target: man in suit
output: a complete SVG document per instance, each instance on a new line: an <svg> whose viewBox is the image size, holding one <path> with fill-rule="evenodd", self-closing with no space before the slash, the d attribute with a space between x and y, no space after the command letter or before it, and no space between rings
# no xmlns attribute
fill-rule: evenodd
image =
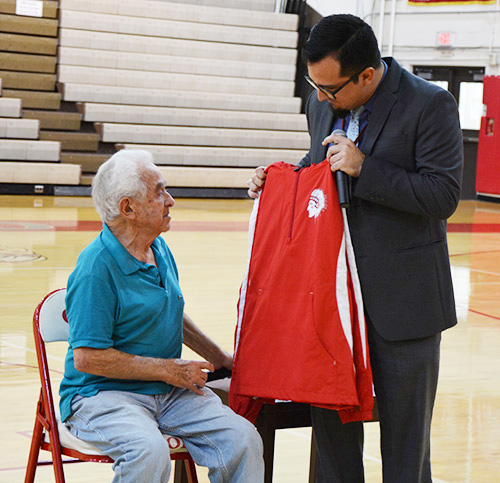
<svg viewBox="0 0 500 483"><path fill-rule="evenodd" d="M430 452L430 428L438 377L441 331L457 324L446 236L446 220L455 210L459 201L463 160L461 131L455 99L447 92L407 72L392 58L381 59L374 32L364 21L351 15L332 15L321 20L312 30L302 53L308 67L308 80L316 90L309 97L306 108L311 144L309 152L298 164L303 167L329 159L333 173L339 170L350 176L351 196L348 218L364 298L372 368L380 419L384 483L431 483ZM319 463L318 482L360 483L364 481L362 456L363 430L361 423L341 424L335 411L312 407L313 427L317 441ZM260 167L249 182L249 195L256 198L265 183L264 168ZM359 116L359 135L353 140L330 133L339 128L347 131L352 119Z"/></svg>

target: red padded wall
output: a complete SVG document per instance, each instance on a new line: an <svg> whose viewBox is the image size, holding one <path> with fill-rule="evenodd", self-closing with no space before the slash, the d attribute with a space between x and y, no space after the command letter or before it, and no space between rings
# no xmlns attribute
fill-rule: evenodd
<svg viewBox="0 0 500 483"><path fill-rule="evenodd" d="M481 125L479 133L479 140L477 157L476 180L476 191L481 194L490 194L500 196L500 76L485 76L483 80L484 85L483 98L483 102L486 106L486 113L481 119Z"/></svg>

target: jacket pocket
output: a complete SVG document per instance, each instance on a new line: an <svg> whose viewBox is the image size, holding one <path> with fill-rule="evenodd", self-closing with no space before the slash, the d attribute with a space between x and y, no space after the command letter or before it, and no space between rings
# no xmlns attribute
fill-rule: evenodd
<svg viewBox="0 0 500 483"><path fill-rule="evenodd" d="M419 250L429 249L437 247L445 243L445 241L443 240L433 240L435 241L430 241L419 244L397 248L395 251L396 254L409 252Z"/></svg>

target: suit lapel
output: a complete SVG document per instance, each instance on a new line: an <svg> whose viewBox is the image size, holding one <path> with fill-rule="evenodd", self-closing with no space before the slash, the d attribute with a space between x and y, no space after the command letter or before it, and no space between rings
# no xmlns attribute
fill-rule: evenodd
<svg viewBox="0 0 500 483"><path fill-rule="evenodd" d="M323 103L324 107L322 115L321 127L320 138L320 143L325 137L329 136L332 132L335 119L333 111L328 103L326 101ZM319 151L320 156L315 159L325 160L328 146L323 146L320 144Z"/></svg>

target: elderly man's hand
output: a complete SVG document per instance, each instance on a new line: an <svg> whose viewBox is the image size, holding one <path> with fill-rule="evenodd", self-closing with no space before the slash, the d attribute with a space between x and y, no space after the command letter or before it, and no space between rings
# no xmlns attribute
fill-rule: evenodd
<svg viewBox="0 0 500 483"><path fill-rule="evenodd" d="M251 198L257 198L264 186L267 174L265 172L265 166L261 166L256 168L254 176L250 179L247 183L249 187L248 194Z"/></svg>
<svg viewBox="0 0 500 483"><path fill-rule="evenodd" d="M166 361L167 363L167 379L164 381L177 387L188 389L199 395L204 395L204 393L201 389L205 386L207 379L207 373L203 370L207 370L212 373L215 369L211 363L202 361L190 361L179 359L170 359Z"/></svg>
<svg viewBox="0 0 500 483"><path fill-rule="evenodd" d="M225 351L221 351L221 353L217 359L212 361L215 368L216 369L227 368L225 369L232 370L233 366L233 356L227 352Z"/></svg>

